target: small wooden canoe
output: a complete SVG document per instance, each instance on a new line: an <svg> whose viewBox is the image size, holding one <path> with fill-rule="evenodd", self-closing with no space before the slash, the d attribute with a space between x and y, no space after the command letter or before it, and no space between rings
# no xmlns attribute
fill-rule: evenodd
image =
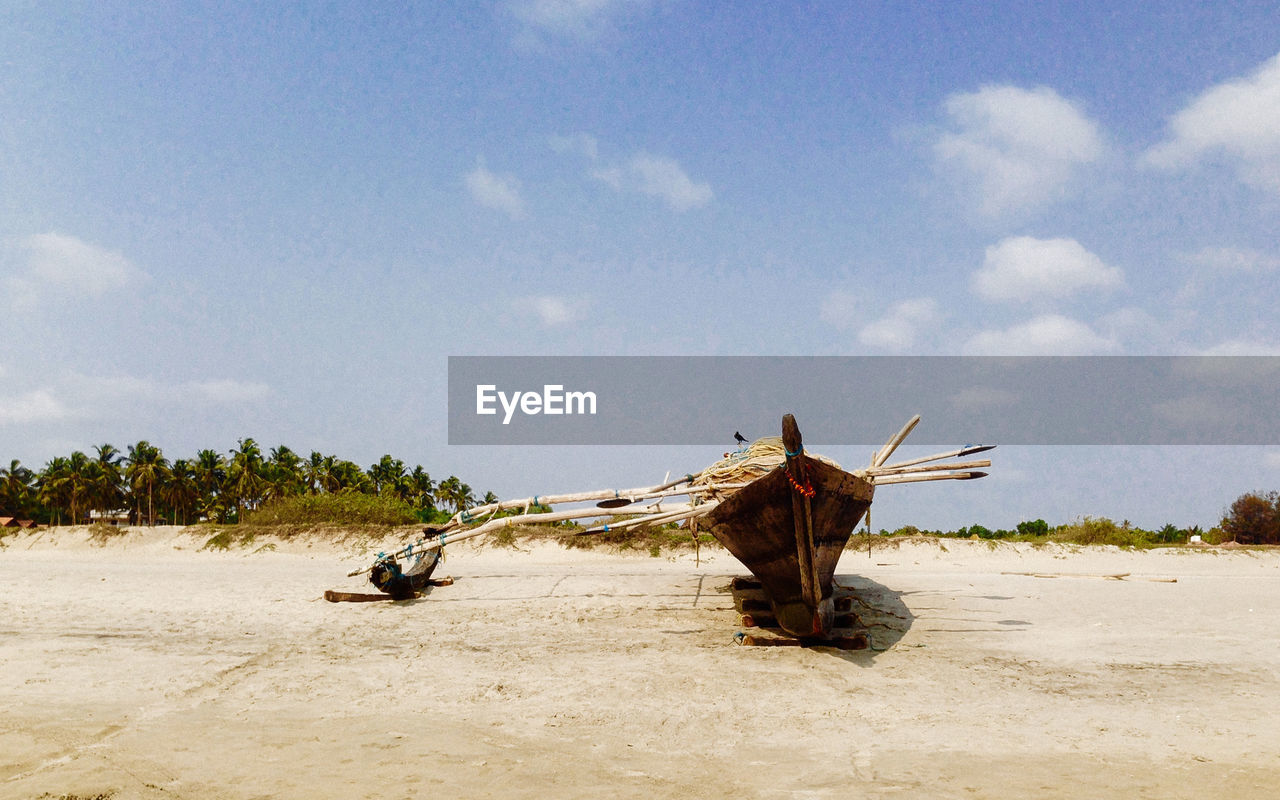
<svg viewBox="0 0 1280 800"><path fill-rule="evenodd" d="M834 626L833 579L837 563L852 532L872 504L875 486L870 480L804 454L801 435L793 415L787 414L782 422L785 463L727 498L705 516L699 527L709 532L754 574L768 596L780 628L800 638L822 638L828 636Z"/></svg>

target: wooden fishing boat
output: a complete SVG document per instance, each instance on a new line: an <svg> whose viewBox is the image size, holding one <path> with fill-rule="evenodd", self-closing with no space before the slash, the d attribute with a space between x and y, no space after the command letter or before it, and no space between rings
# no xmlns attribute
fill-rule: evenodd
<svg viewBox="0 0 1280 800"><path fill-rule="evenodd" d="M931 463L993 449L994 445L974 445L890 464L887 460L921 419L917 414L875 453L869 466L849 473L826 458L806 454L796 420L789 413L782 418L782 437L762 437L699 472L653 486L534 496L493 502L460 511L445 524L426 528L419 540L390 555L380 554L374 566L349 572L350 577L367 572L378 589L394 597L411 597L429 577L444 546L516 525L535 525L587 519L598 520L580 536L638 527L685 523L709 532L754 575L780 629L802 641L822 640L831 637L837 618L833 594L836 567L852 532L867 513L878 485L944 480L969 480L987 475L971 469L991 465L989 460ZM414 566L402 571L398 561L417 556ZM572 505L557 511L551 505Z"/></svg>
<svg viewBox="0 0 1280 800"><path fill-rule="evenodd" d="M699 527L709 532L758 579L772 607L780 628L800 638L823 637L831 632L836 614L832 598L834 571L849 538L872 504L876 484L869 477L848 472L804 453L801 434L793 415L787 414L782 423L786 463L731 495L703 517Z"/></svg>

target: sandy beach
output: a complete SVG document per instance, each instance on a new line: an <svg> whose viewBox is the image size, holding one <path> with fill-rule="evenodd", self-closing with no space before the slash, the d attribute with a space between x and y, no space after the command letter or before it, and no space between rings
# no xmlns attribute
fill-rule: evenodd
<svg viewBox="0 0 1280 800"><path fill-rule="evenodd" d="M704 797L717 798L1273 797L1280 778L1280 551L1187 549L1134 552L961 541L904 542L844 555L837 581L857 590L857 611L873 633L873 648L865 651L738 646L729 581L746 570L721 550L656 558L539 546L518 550L475 545L453 547L440 572L457 580L416 601L334 605L321 599L325 589L370 590L346 571L365 564L380 544L304 539L219 552L201 551L205 535L160 527L97 541L81 530L14 535L0 549L0 798Z"/></svg>

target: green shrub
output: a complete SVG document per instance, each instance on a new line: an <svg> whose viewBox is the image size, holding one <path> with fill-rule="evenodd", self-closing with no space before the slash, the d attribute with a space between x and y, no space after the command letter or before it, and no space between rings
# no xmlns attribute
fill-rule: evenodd
<svg viewBox="0 0 1280 800"><path fill-rule="evenodd" d="M1049 525L1042 519L1038 519L1031 521L1023 521L1018 523L1016 527L1017 534L1026 537L1046 537L1049 533Z"/></svg>
<svg viewBox="0 0 1280 800"><path fill-rule="evenodd" d="M1130 527L1127 522L1118 524L1107 518L1098 518L1086 516L1070 524L1060 526L1054 530L1050 537L1052 541L1086 545L1112 545L1122 547L1149 547L1153 542L1153 536L1150 532Z"/></svg>
<svg viewBox="0 0 1280 800"><path fill-rule="evenodd" d="M231 529L224 529L218 531L206 541L200 550L228 550L232 546L246 547L254 541L256 535L250 531L238 532Z"/></svg>
<svg viewBox="0 0 1280 800"><path fill-rule="evenodd" d="M254 526L277 525L371 525L392 527L419 522L419 511L406 502L394 497L366 494L353 491L342 491L332 494L298 495L275 499L246 514L243 524Z"/></svg>

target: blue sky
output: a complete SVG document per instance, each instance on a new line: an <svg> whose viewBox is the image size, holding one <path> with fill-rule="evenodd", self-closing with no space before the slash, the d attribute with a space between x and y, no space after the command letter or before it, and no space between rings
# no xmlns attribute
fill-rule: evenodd
<svg viewBox="0 0 1280 800"><path fill-rule="evenodd" d="M1273 3L702 3L653 0L516 0L433 4L8 3L0 21L0 456L37 466L70 450L149 439L174 458L245 437L372 462L385 452L505 495L650 480L703 465L720 454L680 448L449 448L445 441L445 359L448 355L1185 354L1279 354L1280 196L1280 20ZM1145 524L1211 523L1239 492L1280 485L1280 448L1009 448L985 483L887 489L875 524L1012 524L1025 516L1105 514Z"/></svg>

